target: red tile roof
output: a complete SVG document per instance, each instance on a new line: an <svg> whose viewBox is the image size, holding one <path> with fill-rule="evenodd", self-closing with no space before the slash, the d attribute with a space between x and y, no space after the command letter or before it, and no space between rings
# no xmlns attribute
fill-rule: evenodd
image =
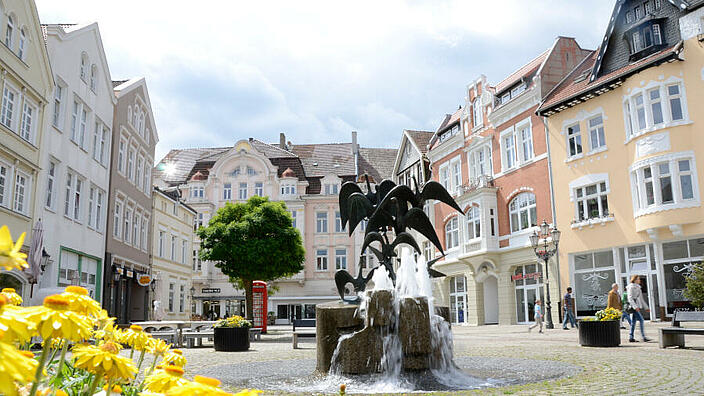
<svg viewBox="0 0 704 396"><path fill-rule="evenodd" d="M661 63L671 56L675 55L679 50L681 43L676 44L638 61L601 76L592 82L589 81L589 75L584 75L589 72L590 74L598 54L595 50L588 56L549 93L538 108L537 113L544 114L548 111L557 106L573 100L581 100L580 97L590 91L596 90L600 88L612 88L612 84L620 84L619 80L628 76L644 68Z"/></svg>

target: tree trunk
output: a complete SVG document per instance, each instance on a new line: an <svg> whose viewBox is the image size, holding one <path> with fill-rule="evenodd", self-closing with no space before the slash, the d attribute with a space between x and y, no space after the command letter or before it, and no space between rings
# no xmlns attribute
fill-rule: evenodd
<svg viewBox="0 0 704 396"><path fill-rule="evenodd" d="M244 287L245 291L246 307L246 319L253 323L253 293L252 288L253 282L252 280L242 279L242 283Z"/></svg>

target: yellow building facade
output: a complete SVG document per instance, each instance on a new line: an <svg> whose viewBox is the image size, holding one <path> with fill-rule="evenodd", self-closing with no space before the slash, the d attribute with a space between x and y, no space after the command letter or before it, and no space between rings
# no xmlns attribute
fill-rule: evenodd
<svg viewBox="0 0 704 396"><path fill-rule="evenodd" d="M178 194L175 190L166 191L155 188L153 196L153 220L152 285L152 310L149 318L154 320L190 320L192 312L192 303L193 251L194 223L196 212L180 200Z"/></svg>
<svg viewBox="0 0 704 396"><path fill-rule="evenodd" d="M704 42L704 8L678 10L666 2L658 3L664 15L647 16L639 22L630 1L619 1L603 45L574 70L545 100L538 111L547 121L556 222L562 232L559 251L562 292L569 285L573 286L577 317L591 315L606 306L607 294L613 283L618 283L622 293L631 275L638 275L650 310L644 318L654 320L666 320L676 309L692 309L684 294L685 278L694 264L704 258L704 211L701 205L704 185ZM652 47L645 47L648 33Z"/></svg>

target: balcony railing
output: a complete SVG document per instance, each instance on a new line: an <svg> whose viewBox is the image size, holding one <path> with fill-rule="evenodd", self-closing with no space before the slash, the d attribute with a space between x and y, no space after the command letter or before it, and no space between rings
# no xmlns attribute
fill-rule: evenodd
<svg viewBox="0 0 704 396"><path fill-rule="evenodd" d="M460 186L460 194L464 194L469 193L481 188L491 187L495 186L493 177L489 175L483 175L470 179L469 183Z"/></svg>

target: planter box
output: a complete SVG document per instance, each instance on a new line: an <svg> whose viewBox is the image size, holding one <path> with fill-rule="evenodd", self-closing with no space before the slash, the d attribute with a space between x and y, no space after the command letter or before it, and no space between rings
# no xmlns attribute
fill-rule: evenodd
<svg viewBox="0 0 704 396"><path fill-rule="evenodd" d="M249 328L214 328L214 349L217 351L245 351L249 349L250 345L249 332Z"/></svg>
<svg viewBox="0 0 704 396"><path fill-rule="evenodd" d="M616 347L620 345L620 334L619 321L579 321L579 342L581 346L604 347Z"/></svg>

